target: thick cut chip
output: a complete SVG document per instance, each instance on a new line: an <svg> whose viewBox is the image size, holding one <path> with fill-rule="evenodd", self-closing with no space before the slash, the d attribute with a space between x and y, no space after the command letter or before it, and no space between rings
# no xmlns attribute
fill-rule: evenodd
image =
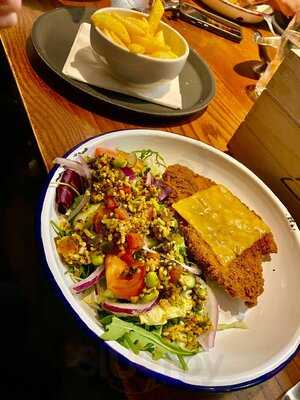
<svg viewBox="0 0 300 400"><path fill-rule="evenodd" d="M128 46L112 31L109 31L109 33L112 39L115 43L128 50Z"/></svg>
<svg viewBox="0 0 300 400"><path fill-rule="evenodd" d="M144 33L148 33L149 29L149 25L147 19L144 17L139 18L139 17L126 16L126 18L127 20L135 23L138 27L144 31Z"/></svg>
<svg viewBox="0 0 300 400"><path fill-rule="evenodd" d="M147 31L149 31L149 23L147 18L143 16L141 19L141 23L142 21Z"/></svg>
<svg viewBox="0 0 300 400"><path fill-rule="evenodd" d="M149 28L149 32L153 35L155 34L157 30L161 19L164 13L164 8L163 4L161 0L155 0L153 7L152 7L148 18Z"/></svg>
<svg viewBox="0 0 300 400"><path fill-rule="evenodd" d="M114 41L108 29L104 28L103 31L106 36L111 40Z"/></svg>
<svg viewBox="0 0 300 400"><path fill-rule="evenodd" d="M141 27L141 23L140 25L139 22L143 23L140 21L136 18L130 18L123 15L121 15L117 13L113 13L112 16L114 17L124 25L128 32L130 36L134 35L138 35L142 36L146 34L146 30Z"/></svg>
<svg viewBox="0 0 300 400"><path fill-rule="evenodd" d="M162 47L166 46L166 45L163 32L161 29L160 31L159 31L155 34L155 38L157 42L157 43L161 44Z"/></svg>
<svg viewBox="0 0 300 400"><path fill-rule="evenodd" d="M101 13L97 14L97 13L93 15L92 16L92 21L94 25L98 27L102 30L106 29L110 31L110 32L114 32L121 40L121 41L127 45L131 42L130 37L126 28L123 24L123 23L118 20L110 14L106 13Z"/></svg>
<svg viewBox="0 0 300 400"><path fill-rule="evenodd" d="M137 54L141 54L145 53L145 48L139 44L135 43L130 43L128 47L130 52Z"/></svg>
<svg viewBox="0 0 300 400"><path fill-rule="evenodd" d="M169 51L170 47L162 43L154 37L148 35L143 37L141 36L136 36L132 37L132 42L135 43L139 44L145 48L147 54L149 54L153 53L157 51Z"/></svg>

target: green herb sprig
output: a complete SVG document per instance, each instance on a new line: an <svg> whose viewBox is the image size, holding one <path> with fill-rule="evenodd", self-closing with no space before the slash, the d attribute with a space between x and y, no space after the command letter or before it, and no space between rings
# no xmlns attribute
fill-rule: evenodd
<svg viewBox="0 0 300 400"><path fill-rule="evenodd" d="M158 152L154 151L150 149L141 149L143 150L138 150L134 151L134 152L139 159L143 161L147 160L148 159L153 156L154 156L155 160L158 165L162 167L166 167L167 165L162 155Z"/></svg>
<svg viewBox="0 0 300 400"><path fill-rule="evenodd" d="M191 351L184 349L173 343L171 343L161 337L161 327L153 331L149 331L132 323L124 321L115 316L113 316L105 326L106 332L100 337L104 340L116 340L125 347L131 350L137 355L141 351L147 351L151 353L154 360L157 360L163 358L168 358L168 354L175 354L178 358L180 367L185 370L187 370L187 365L183 357L195 355L197 351Z"/></svg>

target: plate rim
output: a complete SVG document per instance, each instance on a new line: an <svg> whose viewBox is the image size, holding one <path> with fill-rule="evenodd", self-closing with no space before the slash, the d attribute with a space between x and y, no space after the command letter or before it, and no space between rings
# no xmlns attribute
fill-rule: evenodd
<svg viewBox="0 0 300 400"><path fill-rule="evenodd" d="M81 326L86 332L90 336L97 339L98 343L110 352L121 359L121 361L137 370L147 376L158 380L163 383L190 390L211 393L223 393L235 391L248 388L264 382L268 380L283 369L295 356L300 350L300 343L296 344L296 348L277 366L273 369L260 375L253 379L229 385L220 385L212 386L192 384L161 373L128 359L124 354L120 353L108 343L104 341L91 329L87 325L75 310L65 296L57 283L48 265L44 248L41 229L42 225L42 220L41 218L45 199L49 184L60 165L55 165L49 172L41 190L36 209L36 225L35 229L40 257L44 271L56 294L64 303ZM146 131L152 134L164 137L172 136L178 138L184 142L186 141L223 156L226 159L228 159L257 181L257 183L265 189L286 216L293 218L285 206L266 184L254 173L248 168L240 162L229 155L217 149L212 146L198 140L171 132L158 129L146 128L136 128L128 129L124 128L97 134L82 141L74 146L62 156L67 157L83 145L88 142L101 137L116 133L129 133L135 131ZM296 224L296 230L292 232L300 246L300 231Z"/></svg>
<svg viewBox="0 0 300 400"><path fill-rule="evenodd" d="M206 108L215 96L216 94L216 80L212 70L206 61L189 45L190 52L186 62L188 62L191 56L193 57L201 62L207 73L207 78L209 78L211 88L209 94L201 104L202 105L194 105L187 109L177 110L165 107L167 110L157 111L150 111L132 107L120 103L101 93L98 95L92 93L88 90L83 90L80 85L84 83L66 76L52 65L47 58L45 58L42 50L35 38L39 36L36 33L42 20L52 14L61 13L65 10L69 10L74 11L74 8L70 7L57 7L57 8L47 11L36 18L32 26L30 34L31 42L36 52L42 61L46 64L49 69L74 88L95 99L123 110L129 111L144 115L158 117L167 117L172 118L190 116L199 113ZM81 7L82 10L96 10L99 8L93 7ZM145 103L151 103L144 100L139 99ZM94 87L87 83L88 87ZM109 92L109 90L101 89ZM78 22L78 28L80 23Z"/></svg>
<svg viewBox="0 0 300 400"><path fill-rule="evenodd" d="M246 14L253 15L260 17L262 17L267 14L266 13L259 11L248 9L245 8L240 6L237 4L232 3L228 0L219 0L221 3L226 4L226 5L235 9L238 10L245 12Z"/></svg>
<svg viewBox="0 0 300 400"><path fill-rule="evenodd" d="M237 21L237 23L244 23L248 25L257 24L263 21L265 16L271 15L273 14L266 13L262 11L250 10L233 3L232 3L228 0L218 0L220 5L226 6L231 12L235 11L244 14L236 17L229 17L228 15L217 10L217 7L212 7L212 6L208 4L210 0L201 0L203 3L215 11L235 21ZM249 18L256 18L256 20L254 21L249 21Z"/></svg>

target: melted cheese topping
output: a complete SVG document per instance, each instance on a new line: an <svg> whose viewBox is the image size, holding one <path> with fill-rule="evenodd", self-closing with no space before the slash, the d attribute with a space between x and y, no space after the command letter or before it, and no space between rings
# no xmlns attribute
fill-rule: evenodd
<svg viewBox="0 0 300 400"><path fill-rule="evenodd" d="M173 204L173 208L199 233L204 241L209 244L221 264L226 266L245 250L250 247L265 234L270 232L270 228L253 212L246 206L226 188L221 185L213 185L207 189L198 192L191 196L181 200Z"/></svg>

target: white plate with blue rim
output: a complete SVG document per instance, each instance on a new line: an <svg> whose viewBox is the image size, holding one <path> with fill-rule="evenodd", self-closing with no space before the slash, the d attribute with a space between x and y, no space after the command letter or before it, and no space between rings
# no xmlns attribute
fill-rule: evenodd
<svg viewBox="0 0 300 400"><path fill-rule="evenodd" d="M149 148L160 152L165 158L168 164L178 163L188 166L196 172L226 186L237 196L260 215L271 228L278 246L278 253L272 256L271 261L264 263L263 270L265 282L264 293L258 298L258 305L246 311L244 316L247 329L233 329L217 332L214 348L207 352L200 353L188 359L188 371L181 370L177 364L167 360L154 361L148 353L142 352L137 356L116 342L110 341L104 343L124 360L142 371L167 383L191 388L199 391L218 392L232 391L255 385L270 378L284 367L298 351L300 343L300 292L299 288L300 276L300 233L292 218L285 207L268 187L255 175L244 166L226 154L198 141L178 135L156 130L137 129L119 131L97 136L81 143L67 153L66 157L76 160L76 154L86 150L90 154L98 146L121 149L127 151ZM49 221L57 219L55 203L55 183L62 169L56 166L51 171L41 198L39 213L39 236L47 269L59 292L84 326L100 339L104 329L97 319L94 311L70 291L72 282L56 251L53 231Z"/></svg>

